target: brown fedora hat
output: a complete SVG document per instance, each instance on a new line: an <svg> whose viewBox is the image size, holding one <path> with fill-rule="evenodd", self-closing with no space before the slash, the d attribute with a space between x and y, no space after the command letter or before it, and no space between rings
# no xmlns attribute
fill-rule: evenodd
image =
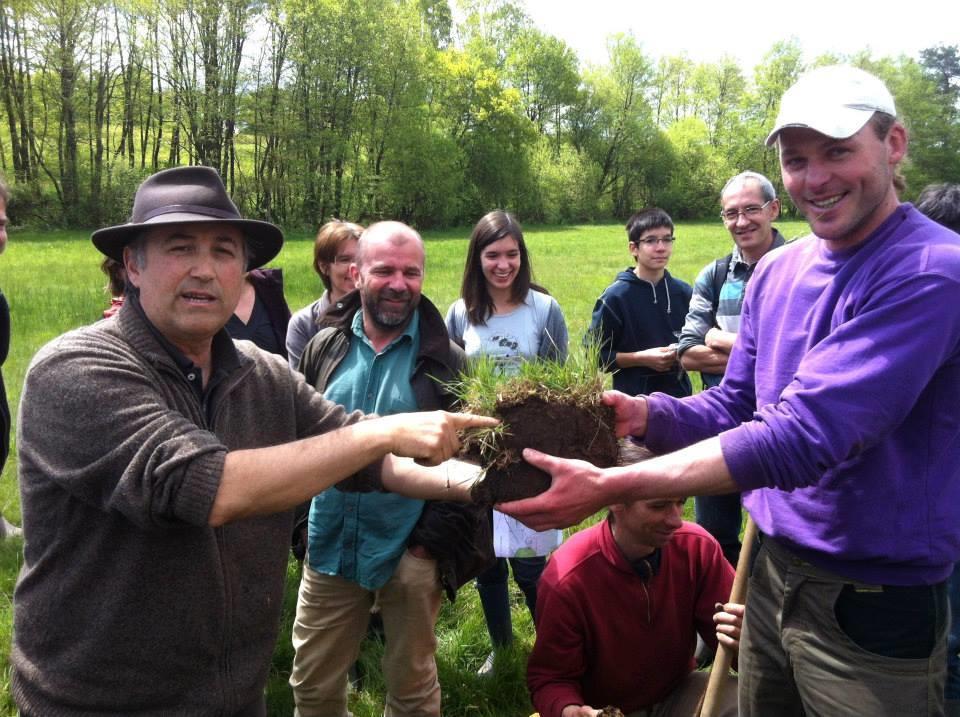
<svg viewBox="0 0 960 717"><path fill-rule="evenodd" d="M283 244L283 234L279 228L267 222L243 219L227 193L221 177L212 167L190 166L164 170L152 175L142 182L136 193L131 217L129 223L97 230L90 237L98 250L109 257L122 262L124 246L146 230L165 225L201 222L218 222L233 225L242 230L247 242L248 270L260 267L278 254Z"/></svg>

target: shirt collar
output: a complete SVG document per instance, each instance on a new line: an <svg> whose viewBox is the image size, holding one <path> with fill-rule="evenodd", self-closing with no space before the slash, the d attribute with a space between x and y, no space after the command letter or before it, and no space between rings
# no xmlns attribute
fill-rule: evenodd
<svg viewBox="0 0 960 717"><path fill-rule="evenodd" d="M200 369L151 322L140 304L138 291L134 289L127 292L125 303L129 303L132 309L136 311L139 317L152 336L192 386L200 388L202 394L202 379ZM211 375L208 381L208 390L224 376L239 367L239 356L232 340L223 328L212 338L211 357Z"/></svg>

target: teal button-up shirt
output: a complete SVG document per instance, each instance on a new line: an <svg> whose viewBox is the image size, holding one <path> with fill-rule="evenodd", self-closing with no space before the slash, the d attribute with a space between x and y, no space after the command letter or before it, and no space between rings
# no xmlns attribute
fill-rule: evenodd
<svg viewBox="0 0 960 717"><path fill-rule="evenodd" d="M407 540L422 511L425 502L388 493L347 493L331 488L313 498L309 519L308 561L311 568L320 573L340 576L372 591L382 587L392 575L406 547ZM419 410L410 382L419 348L419 313L415 311L406 331L377 354L363 331L362 311L356 311L352 325L353 339L345 356L332 375L323 395L349 409L384 415Z"/></svg>

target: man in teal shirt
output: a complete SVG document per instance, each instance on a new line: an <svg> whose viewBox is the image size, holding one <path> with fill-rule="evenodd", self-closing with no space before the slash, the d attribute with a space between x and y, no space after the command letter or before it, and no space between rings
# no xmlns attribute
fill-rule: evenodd
<svg viewBox="0 0 960 717"><path fill-rule="evenodd" d="M384 675L387 686L385 716L440 715L440 693L436 668L434 627L442 598L436 562L422 546L407 547L425 502L382 493L346 493L333 489L316 496L310 508L308 545L293 634L296 652L291 678L299 717L347 717L348 670L357 657L373 604L380 607L385 631ZM343 307L326 316L328 324L306 347L299 367L307 379L328 398L347 407L380 414L448 408L455 402L439 382L454 378L464 362L462 351L449 340L441 315L421 293L424 270L424 244L414 229L397 222L382 222L369 227L361 237L352 273L357 289L343 299Z"/></svg>

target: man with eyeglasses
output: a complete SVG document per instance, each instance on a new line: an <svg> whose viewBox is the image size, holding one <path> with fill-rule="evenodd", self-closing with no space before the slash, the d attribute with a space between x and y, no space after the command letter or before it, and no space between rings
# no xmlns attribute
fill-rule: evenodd
<svg viewBox="0 0 960 717"><path fill-rule="evenodd" d="M785 187L810 224L811 234L764 257L751 280L738 336L721 386L680 401L664 395L636 398L609 391L603 399L616 410L618 433L640 438L659 456L630 466L603 469L525 449L524 460L552 474L551 489L537 497L497 506L535 529L569 526L606 505L622 501L743 491L743 502L762 534L752 572L739 656L740 713L743 717L819 715L943 715L948 618L946 581L960 555L960 316L960 245L955 234L897 198L904 185L897 169L907 155L907 131L897 119L893 97L879 78L853 66L828 66L810 71L787 91L766 144L777 147Z"/></svg>
<svg viewBox="0 0 960 717"><path fill-rule="evenodd" d="M688 371L700 371L705 389L720 385L740 324L740 318L747 284L759 260L771 250L784 244L784 239L772 225L779 215L780 203L770 179L761 174L747 170L731 178L721 192L721 218L735 245L731 253L710 263L701 270L695 282L689 312L679 338L678 353L682 367ZM741 516L740 495L736 493L720 496L698 496L695 501L697 522L718 539L728 560L735 566L739 557Z"/></svg>
<svg viewBox="0 0 960 717"><path fill-rule="evenodd" d="M629 250L636 264L622 271L598 299L595 305L587 338L598 342L601 363L605 370L613 372L613 388L632 396L661 392L678 397L691 395L692 390L689 378L677 361L676 342L688 311L692 290L690 285L671 276L666 268L673 250L674 226L671 217L662 209L652 208L634 214L626 224Z"/></svg>

